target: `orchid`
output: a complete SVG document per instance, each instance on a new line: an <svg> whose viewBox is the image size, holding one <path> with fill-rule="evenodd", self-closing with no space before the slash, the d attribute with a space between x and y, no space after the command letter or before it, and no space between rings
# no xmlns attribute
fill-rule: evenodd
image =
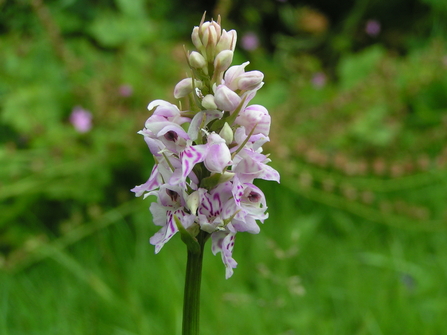
<svg viewBox="0 0 447 335"><path fill-rule="evenodd" d="M154 224L162 228L149 239L157 254L171 238L179 232L188 249L188 260L185 293L185 302L197 294L188 288L199 278L190 267L190 263L201 269L201 259L205 243L210 237L212 242L211 249L214 254L220 253L226 269L225 275L228 280L238 263L232 258L237 232L260 233L259 224L268 218L266 200L262 191L254 184L256 179L280 181L279 173L269 165L270 159L262 151L262 145L269 141L271 118L267 109L260 105L248 105L263 85L264 74L259 71L246 71L249 62L231 67L237 36L234 30L227 31L221 28L219 21L204 22L204 17L199 26L193 29L192 41L197 50L187 53L187 60L191 70L190 76L181 80L174 88L174 97L179 100L178 105L162 100L155 100L147 105L150 114L142 130L137 133L142 135L156 163L147 181L131 190L137 196L156 196L150 207ZM188 315L193 312L184 310L184 321L197 316ZM185 330L190 328L184 323L184 334L197 334Z"/></svg>
<svg viewBox="0 0 447 335"><path fill-rule="evenodd" d="M198 50L189 53L189 61L194 72L192 77L183 79L175 86L174 95L178 99L187 98L201 103L195 108L181 110L175 105L163 100L155 100L147 106L152 113L139 133L144 136L150 150L157 162L147 182L132 189L136 196L152 194L158 197L157 203L151 204L151 211L154 217L154 223L163 227L150 241L156 246L156 253L178 230L172 216L177 217L185 229L194 224L210 235L216 234L224 239L227 235L231 234L233 241L238 231L259 232L256 221L262 222L267 216L265 212L267 208L263 193L251 183L256 179L279 181L279 173L267 164L271 161L261 151L261 145L268 140L271 118L266 108L260 105L246 106L263 84L264 75L259 71L244 71L249 62L229 67L237 33L222 31L218 22L204 22L193 30L193 41ZM184 205L179 207L173 207L166 196L166 192L175 192L182 201L208 179L208 188L200 188L200 202L197 214ZM228 191L239 186L248 194L243 197ZM209 63L213 64L215 73L205 74L196 70L204 67L210 70ZM226 248L224 262L227 267L229 263L235 266L235 262L226 263L225 259L229 259L231 252ZM225 213L223 207L232 207L228 202L233 203L233 213ZM253 209L253 199L262 204L257 210ZM203 97L196 92L200 89L211 93ZM217 246L214 242L212 252L223 252ZM230 121L216 127L219 121ZM219 134L225 132L227 140ZM173 187L182 187L182 190L174 190ZM209 88L203 85L209 81ZM222 238L213 238L215 242ZM215 50L218 44L220 50ZM166 216L166 221L160 218ZM227 177L222 177L225 172Z"/></svg>

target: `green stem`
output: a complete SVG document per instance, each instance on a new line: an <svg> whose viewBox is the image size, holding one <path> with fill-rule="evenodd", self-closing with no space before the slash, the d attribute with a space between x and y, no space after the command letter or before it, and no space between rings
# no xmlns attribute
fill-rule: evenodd
<svg viewBox="0 0 447 335"><path fill-rule="evenodd" d="M209 236L210 235L201 230L197 237L198 242L200 246L200 252L195 252L192 250L188 250L186 271L184 293L183 318L182 335L199 335L200 298L200 291L203 255L204 245Z"/></svg>

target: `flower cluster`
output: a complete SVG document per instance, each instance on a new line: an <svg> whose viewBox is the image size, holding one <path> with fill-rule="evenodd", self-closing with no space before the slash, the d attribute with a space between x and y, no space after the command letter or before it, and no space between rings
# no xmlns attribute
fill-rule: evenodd
<svg viewBox="0 0 447 335"><path fill-rule="evenodd" d="M259 233L258 221L263 222L268 216L266 202L263 192L252 183L256 179L279 181L279 173L268 165L270 158L262 153L262 145L268 141L271 118L266 108L260 105L248 105L263 84L264 73L257 71L244 71L249 62L231 67L237 36L235 31L222 29L219 21L204 22L203 18L200 25L192 30L192 40L196 50L186 54L191 71L191 77L181 80L174 89L174 97L179 100L179 106L160 100L153 101L147 106L151 114L140 132L154 157L156 163L147 182L132 189L136 196L156 196L157 200L150 205L154 224L162 227L149 241L155 246L156 253L180 230L185 231L193 237L204 233L212 238L212 251L215 255L220 252L226 269L226 278L230 278L237 263L231 256L237 232ZM186 105L190 107L186 110L180 110Z"/></svg>

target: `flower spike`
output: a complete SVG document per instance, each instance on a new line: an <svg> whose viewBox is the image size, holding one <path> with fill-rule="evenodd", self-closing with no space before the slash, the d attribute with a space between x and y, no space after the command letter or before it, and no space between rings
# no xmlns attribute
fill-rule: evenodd
<svg viewBox="0 0 447 335"><path fill-rule="evenodd" d="M271 118L266 108L260 105L248 105L263 85L264 75L259 71L245 71L250 62L231 66L237 39L236 31L222 29L220 15L214 20L206 21L206 11L198 26L194 27L191 38L196 50L190 51L184 50L190 73L175 86L174 97L185 104L189 101L189 106L179 107L164 100L155 100L148 105L150 115L139 134L143 136L156 163L147 182L132 189L136 196L155 196L156 200L150 207L154 224L162 227L150 240L157 253L178 232L189 253L200 256L205 242L211 236L211 249L214 254L220 253L226 269L226 278L231 277L237 264L232 255L237 233L246 232L257 234L260 230L258 223L263 223L268 216L266 201L263 192L253 184L255 179L273 180L279 182L279 173L269 165L270 159L262 153L262 145L269 140Z"/></svg>

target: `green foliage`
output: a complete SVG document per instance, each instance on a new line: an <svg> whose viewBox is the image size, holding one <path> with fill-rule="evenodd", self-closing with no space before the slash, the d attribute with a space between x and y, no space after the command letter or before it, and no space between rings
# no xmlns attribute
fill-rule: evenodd
<svg viewBox="0 0 447 335"><path fill-rule="evenodd" d="M340 86L345 89L349 89L360 82L362 80L366 79L376 69L379 62L384 56L385 52L384 48L379 45L374 45L358 53L351 55L347 55L345 58L341 59L338 67Z"/></svg>
<svg viewBox="0 0 447 335"><path fill-rule="evenodd" d="M447 311L445 282L446 278L446 234L420 233L376 224L297 196L294 190L265 183L262 187L269 195L270 206L275 209L259 236L240 234L234 253L239 265L231 280L224 281L224 270L218 258L212 255L207 243L204 263L202 305L202 330L204 334L223 334L245 332L255 332L259 334L342 333L370 334L375 333L437 334L445 329L444 315ZM59 334L177 334L181 326L181 304L186 248L178 236L156 257L144 237L152 235L154 229L147 221L146 204L133 202L105 213L89 224L90 232L79 230L70 234L71 240L58 240L51 243L35 243L32 256L43 261L33 266L16 270L15 274L1 273L2 311L0 321L0 329L6 334L32 333Z"/></svg>

